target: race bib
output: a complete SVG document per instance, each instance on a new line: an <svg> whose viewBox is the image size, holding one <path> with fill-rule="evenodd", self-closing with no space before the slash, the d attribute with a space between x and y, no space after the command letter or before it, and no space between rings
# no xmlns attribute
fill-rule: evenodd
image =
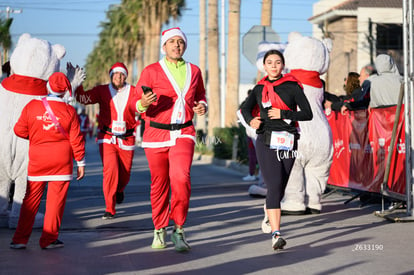
<svg viewBox="0 0 414 275"><path fill-rule="evenodd" d="M117 136L118 135L122 135L126 133L126 125L125 121L113 121L112 124L112 134Z"/></svg>
<svg viewBox="0 0 414 275"><path fill-rule="evenodd" d="M272 131L270 143L270 147L271 149L280 150L292 150L294 145L294 135L286 131L281 132L279 131Z"/></svg>
<svg viewBox="0 0 414 275"><path fill-rule="evenodd" d="M179 111L177 115L176 123L179 124L181 124L182 123L182 119L183 115L182 111Z"/></svg>

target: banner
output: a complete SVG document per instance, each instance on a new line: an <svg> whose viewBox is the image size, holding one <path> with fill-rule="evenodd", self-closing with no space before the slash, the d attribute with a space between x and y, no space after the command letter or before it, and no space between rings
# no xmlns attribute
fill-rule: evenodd
<svg viewBox="0 0 414 275"><path fill-rule="evenodd" d="M372 109L370 114L367 110L361 110L349 112L345 115L333 111L327 118L331 127L333 139L334 151L333 160L328 181L330 185L371 192L380 193L384 177L388 154L392 152L392 159L388 183L389 190L401 194L405 195L405 142L404 119L404 109L401 110L397 131L397 143L395 148L390 148L391 139L396 110L396 106L384 108Z"/></svg>

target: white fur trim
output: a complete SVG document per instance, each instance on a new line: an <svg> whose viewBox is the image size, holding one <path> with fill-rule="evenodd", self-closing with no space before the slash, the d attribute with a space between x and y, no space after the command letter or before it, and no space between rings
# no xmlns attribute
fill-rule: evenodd
<svg viewBox="0 0 414 275"><path fill-rule="evenodd" d="M120 67L116 67L112 69L110 75L111 78L113 74L113 73L117 72L121 72L122 73L126 76L128 76L127 72L124 68Z"/></svg>
<svg viewBox="0 0 414 275"><path fill-rule="evenodd" d="M48 90L50 94L56 95L60 96L66 93L66 91L62 92L58 92L54 91L53 90L50 86L49 82L47 82L46 87L47 85L47 90Z"/></svg>
<svg viewBox="0 0 414 275"><path fill-rule="evenodd" d="M180 29L176 28L171 28L171 29L164 31L162 36L161 39L161 53L165 55L165 51L163 49L164 44L171 38L175 36L179 36L184 40L185 46L185 50L187 46L187 40L186 36Z"/></svg>
<svg viewBox="0 0 414 275"><path fill-rule="evenodd" d="M73 177L72 175L46 175L42 176L28 176L28 180L31 181L70 181L74 178Z"/></svg>

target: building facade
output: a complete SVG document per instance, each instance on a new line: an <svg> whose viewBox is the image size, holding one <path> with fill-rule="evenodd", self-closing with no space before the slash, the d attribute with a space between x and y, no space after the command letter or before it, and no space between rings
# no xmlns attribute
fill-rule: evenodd
<svg viewBox="0 0 414 275"><path fill-rule="evenodd" d="M403 44L402 23L403 17L402 4L402 0L321 0L314 4L313 9L313 15L309 20L313 25L313 36L321 39L325 37L331 38L333 43L330 66L325 77L327 91L337 94L344 94L343 87L344 79L350 71L359 73L362 67L373 62L378 54L386 53L392 56L396 61L400 73L403 73Z"/></svg>

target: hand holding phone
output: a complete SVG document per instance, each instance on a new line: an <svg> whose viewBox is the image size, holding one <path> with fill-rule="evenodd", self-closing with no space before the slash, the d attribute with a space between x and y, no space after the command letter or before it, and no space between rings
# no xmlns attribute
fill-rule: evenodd
<svg viewBox="0 0 414 275"><path fill-rule="evenodd" d="M149 93L153 93L152 89L149 87L145 86L141 86L142 89L145 95Z"/></svg>

